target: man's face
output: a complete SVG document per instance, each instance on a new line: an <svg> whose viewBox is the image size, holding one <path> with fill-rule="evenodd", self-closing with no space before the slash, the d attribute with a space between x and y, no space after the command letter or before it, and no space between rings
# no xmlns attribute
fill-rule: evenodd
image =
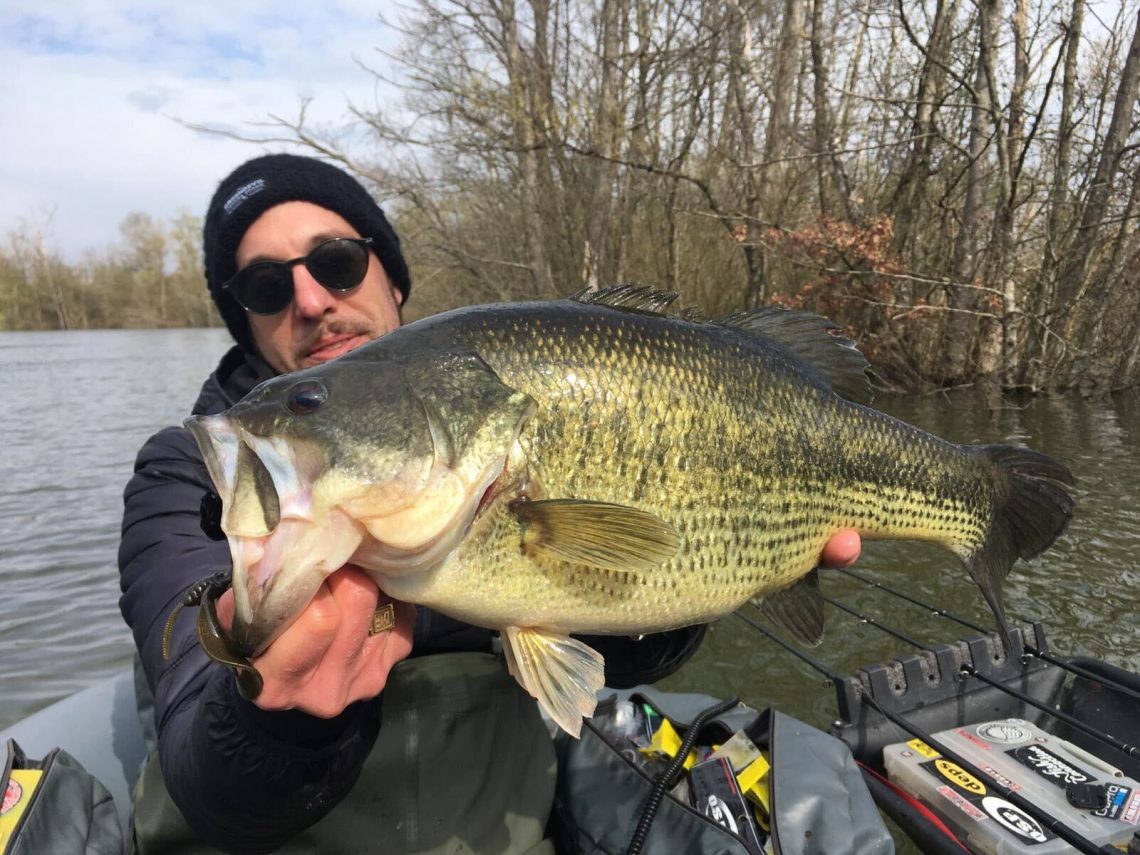
<svg viewBox="0 0 1140 855"><path fill-rule="evenodd" d="M294 298L288 307L278 314L267 316L247 313L254 343L260 354L275 371L282 373L309 367L334 358L398 327L400 323L399 309L403 296L391 283L376 255L370 251L368 270L361 285L347 293L333 293L321 286L301 263L293 267ZM236 253L237 271L259 260L285 261L306 255L319 243L332 238L361 237L343 217L310 202L290 201L267 209L245 232Z"/></svg>

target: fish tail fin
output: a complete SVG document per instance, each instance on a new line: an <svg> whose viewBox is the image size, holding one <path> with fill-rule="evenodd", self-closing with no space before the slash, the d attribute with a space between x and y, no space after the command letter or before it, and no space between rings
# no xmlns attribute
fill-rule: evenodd
<svg viewBox="0 0 1140 855"><path fill-rule="evenodd" d="M1068 468L1049 456L1029 449L1005 445L976 446L975 452L993 467L995 499L990 527L985 541L980 548L965 560L969 571L992 609L1000 630L1008 640L1010 634L1001 599L1001 585L1016 560L1033 558L1042 552L1063 534L1071 520L1075 505L1072 491L1074 480Z"/></svg>

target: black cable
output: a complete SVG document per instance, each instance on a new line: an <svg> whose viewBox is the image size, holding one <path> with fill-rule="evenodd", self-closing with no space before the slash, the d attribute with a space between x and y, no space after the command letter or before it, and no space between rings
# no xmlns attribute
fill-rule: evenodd
<svg viewBox="0 0 1140 855"><path fill-rule="evenodd" d="M696 740L700 728L709 720L723 713L739 704L739 698L733 697L708 708L695 717L689 726L679 749L667 768L656 777L640 819L627 850L627 855L639 855L647 838L651 825L668 787L681 769Z"/></svg>

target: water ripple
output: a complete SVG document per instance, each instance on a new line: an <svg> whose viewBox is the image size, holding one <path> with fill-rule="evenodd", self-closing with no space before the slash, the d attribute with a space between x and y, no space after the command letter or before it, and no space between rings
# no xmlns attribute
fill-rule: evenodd
<svg viewBox="0 0 1140 855"><path fill-rule="evenodd" d="M116 561L123 489L142 441L163 426L182 422L206 377L228 344L223 330L178 330L174 331L103 331L56 333L0 333L0 371L5 372L7 406L0 411L0 432L5 445L0 461L0 580L5 595L0 600L0 683L0 727L117 671L130 661L134 646L118 609L119 588Z"/></svg>

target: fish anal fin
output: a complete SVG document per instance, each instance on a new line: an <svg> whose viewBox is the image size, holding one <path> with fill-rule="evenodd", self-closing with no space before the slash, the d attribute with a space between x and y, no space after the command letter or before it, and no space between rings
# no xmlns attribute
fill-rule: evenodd
<svg viewBox="0 0 1140 855"><path fill-rule="evenodd" d="M594 714L597 693L604 685L604 659L597 651L568 635L533 627L524 628L511 626L501 632L509 671L558 726L575 738L579 737L583 718Z"/></svg>
<svg viewBox="0 0 1140 855"><path fill-rule="evenodd" d="M819 586L818 571L813 569L810 573L789 587L767 596L759 607L765 616L786 630L799 642L809 646L816 646L822 641L824 622L824 600Z"/></svg>
<svg viewBox="0 0 1140 855"><path fill-rule="evenodd" d="M679 547L680 536L672 526L655 515L639 509L617 504L574 499L552 499L533 501L517 501L510 506L523 527L522 549L553 559L620 572L632 572L652 569L671 560Z"/></svg>
<svg viewBox="0 0 1140 855"><path fill-rule="evenodd" d="M840 328L828 319L814 313L775 306L767 306L758 309L742 311L716 320L716 324L736 329L777 342L809 366L839 394L848 399L860 403L870 403L873 391L867 374L868 362L852 340L833 333Z"/></svg>

